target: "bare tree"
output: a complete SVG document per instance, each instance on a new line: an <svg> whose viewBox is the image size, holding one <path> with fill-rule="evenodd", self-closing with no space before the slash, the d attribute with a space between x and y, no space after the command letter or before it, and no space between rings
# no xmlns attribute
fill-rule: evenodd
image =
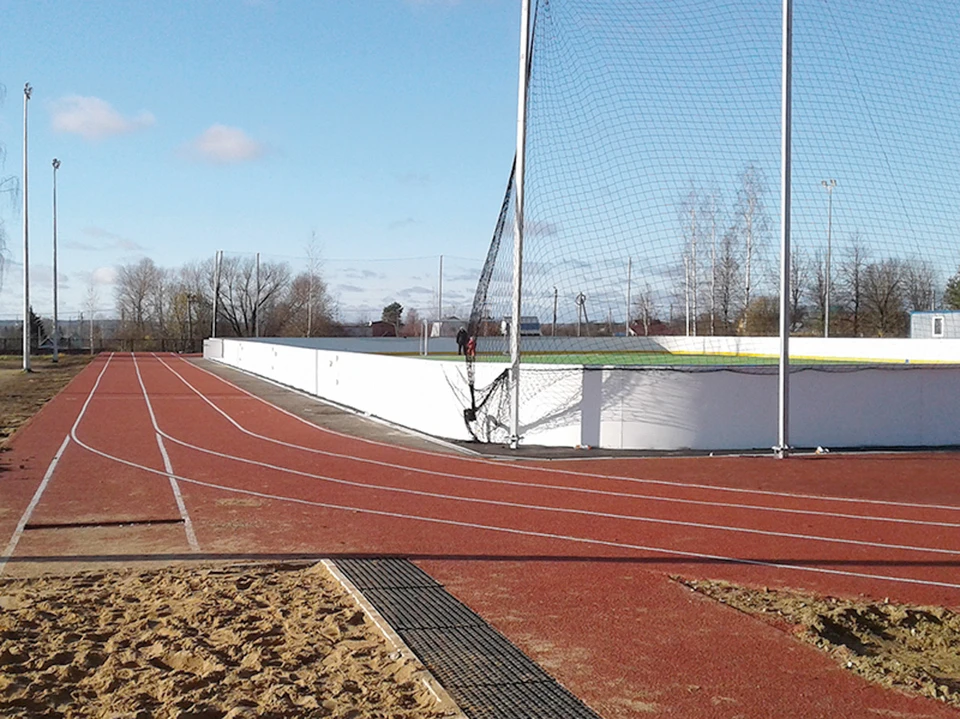
<svg viewBox="0 0 960 719"><path fill-rule="evenodd" d="M810 263L808 255L799 247L795 247L792 252L790 272L790 295L791 331L796 331L803 327L808 313L808 309L804 302L805 297L810 293L809 281L810 277Z"/></svg>
<svg viewBox="0 0 960 719"><path fill-rule="evenodd" d="M904 305L904 265L899 259L888 258L879 262L868 264L864 270L863 283L863 304L871 330L879 336L886 336L902 334L905 328L906 320Z"/></svg>
<svg viewBox="0 0 960 719"><path fill-rule="evenodd" d="M739 314L737 299L739 287L740 265L737 249L737 238L733 229L725 232L718 248L716 275L716 308L719 322L723 334L731 334Z"/></svg>
<svg viewBox="0 0 960 719"><path fill-rule="evenodd" d="M272 313L290 282L290 268L286 262L263 262L260 266L259 293L256 280L256 261L254 257L233 257L223 257L221 265L220 285L221 293L220 301L221 305L220 316L225 319L235 336L253 336L256 313L260 313L260 325L265 336L276 335L278 330L276 318Z"/></svg>
<svg viewBox="0 0 960 719"><path fill-rule="evenodd" d="M735 211L735 231L740 239L743 253L743 285L742 296L744 309L749 307L752 294L755 290L756 279L759 275L755 265L762 255L769 226L769 222L765 209L763 196L766 189L762 171L751 164L740 174ZM748 332L747 322L744 322L743 332Z"/></svg>
<svg viewBox="0 0 960 719"><path fill-rule="evenodd" d="M95 354L95 326L96 316L99 309L100 295L98 287L91 277L88 281L83 306L89 317L89 331L90 355ZM81 333L83 328L81 327Z"/></svg>
<svg viewBox="0 0 960 719"><path fill-rule="evenodd" d="M936 271L926 260L914 258L905 262L903 267L904 275L904 296L907 311L934 310L938 299L937 294L938 279Z"/></svg>
<svg viewBox="0 0 960 719"><path fill-rule="evenodd" d="M840 282L839 295L845 305L851 321L853 336L861 336L863 331L862 320L864 296L864 276L869 256L869 252L863 235L858 231L854 231L850 236L844 252L844 256L839 268L839 278Z"/></svg>
<svg viewBox="0 0 960 719"><path fill-rule="evenodd" d="M657 311L657 307L654 295L648 283L645 283L643 289L638 293L633 307L635 319L639 320L642 325L644 337L649 335L651 322L656 318Z"/></svg>
<svg viewBox="0 0 960 719"><path fill-rule="evenodd" d="M824 254L821 249L817 249L814 254L810 264L813 275L810 290L813 302L813 308L819 323L819 332L823 333L826 320L826 296L827 290L826 271Z"/></svg>
<svg viewBox="0 0 960 719"><path fill-rule="evenodd" d="M161 270L151 259L145 258L136 263L124 265L117 268L116 293L117 308L122 318L122 331L132 340L142 340L149 334L151 313L156 307L156 290Z"/></svg>
<svg viewBox="0 0 960 719"><path fill-rule="evenodd" d="M0 177L0 196L5 196L9 199L12 209L17 205L20 187L18 178L13 176ZM8 256L7 237L4 221L0 215L0 292L3 287ZM4 145L0 142L0 171L4 168L6 157L6 150ZM5 94L5 87L0 83L0 104L2 104Z"/></svg>

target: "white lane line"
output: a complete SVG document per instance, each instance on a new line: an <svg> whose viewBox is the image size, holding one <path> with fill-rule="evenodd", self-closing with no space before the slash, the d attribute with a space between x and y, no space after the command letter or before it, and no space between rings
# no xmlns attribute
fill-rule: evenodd
<svg viewBox="0 0 960 719"><path fill-rule="evenodd" d="M59 461L69 443L71 436L68 434L49 464L40 484L20 519L16 528L2 555L0 555L0 575L2 575L9 560L12 556L31 517L53 475ZM110 362L113 358L113 354L111 353L99 374L73 426L75 428L84 414Z"/></svg>
<svg viewBox="0 0 960 719"><path fill-rule="evenodd" d="M188 543L192 551L199 552L200 548L190 516L188 512L173 470L172 464L163 442L151 403L141 375L138 362L134 353L131 353L136 373L155 432L155 436L179 512L184 525L185 532Z"/></svg>
<svg viewBox="0 0 960 719"><path fill-rule="evenodd" d="M831 512L690 499L566 486L525 481L518 481L458 474L420 468L314 448L288 442L260 434L246 428L213 402L159 356L154 355L157 360L199 397L240 431L250 436L281 446L329 457L425 475L478 483L521 487L525 489L534 488L565 492L659 502L715 507L731 509L822 517L849 520L868 521L941 527L946 528L960 528L960 523Z"/></svg>
<svg viewBox="0 0 960 719"><path fill-rule="evenodd" d="M441 525L492 531L513 535L560 540L589 545L650 552L669 556L797 571L854 578L960 590L960 584L898 576L875 574L733 557L652 546L587 538L447 519L422 516L314 501L238 488L176 475L178 481L235 494L319 508L422 522ZM75 426L70 436L82 448L96 455L151 473L166 476L164 472L108 454L85 443L78 438Z"/></svg>
<svg viewBox="0 0 960 719"><path fill-rule="evenodd" d="M219 458L330 483L376 492L382 491L458 502L573 515L712 530L865 547L960 556L960 551L947 549L877 542L740 527L680 520L674 520L637 515L628 515L563 507L559 507L462 496L398 487L368 484L345 479L316 474L207 449L179 439L163 431L155 424L157 431L165 438L184 447Z"/></svg>
<svg viewBox="0 0 960 719"><path fill-rule="evenodd" d="M69 433L65 438L49 465L41 482L20 519L12 536L0 558L0 575L2 575L9 559L13 554L29 520L48 484L62 455L70 441Z"/></svg>
<svg viewBox="0 0 960 719"><path fill-rule="evenodd" d="M160 429L154 417L154 426L157 432L174 443L216 457L294 475L374 492L381 491L459 502L583 516L705 529L720 531L857 546L960 556L960 551L948 549L866 541L825 536L764 530L680 520L673 520L635 515L627 515L562 507L548 506L461 496L397 487L376 485L307 472L212 450L178 439Z"/></svg>
<svg viewBox="0 0 960 719"><path fill-rule="evenodd" d="M700 489L741 494L832 502L840 502L860 504L952 511L960 511L960 506L860 498L856 497L832 496L719 486L707 484L679 482L577 471L555 467L547 467L524 463L523 471L556 474L594 479L601 479L688 489ZM185 364L209 375L224 384L320 432L341 438L397 451L423 455L435 458L449 460L451 455L419 449L399 446L366 438L346 434L316 425L270 402L198 365L193 364L180 357ZM503 461L494 461L477 457L456 457L460 461L495 466L503 466Z"/></svg>

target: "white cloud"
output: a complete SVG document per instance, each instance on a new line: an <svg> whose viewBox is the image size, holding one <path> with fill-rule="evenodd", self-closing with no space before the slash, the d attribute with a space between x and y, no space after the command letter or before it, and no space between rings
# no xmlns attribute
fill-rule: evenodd
<svg viewBox="0 0 960 719"><path fill-rule="evenodd" d="M91 274L91 281L96 285L111 285L115 283L117 275L116 267L110 266L105 266L95 269Z"/></svg>
<svg viewBox="0 0 960 719"><path fill-rule="evenodd" d="M131 133L155 124L155 118L150 112L144 111L133 117L124 117L107 102L97 97L72 95L60 99L52 104L52 122L54 130L64 133L77 134L88 140L97 141L107 137Z"/></svg>
<svg viewBox="0 0 960 719"><path fill-rule="evenodd" d="M264 145L254 140L241 129L219 124L215 124L206 130L196 139L186 147L187 155L191 157L216 164L232 164L256 159L262 156L265 150Z"/></svg>

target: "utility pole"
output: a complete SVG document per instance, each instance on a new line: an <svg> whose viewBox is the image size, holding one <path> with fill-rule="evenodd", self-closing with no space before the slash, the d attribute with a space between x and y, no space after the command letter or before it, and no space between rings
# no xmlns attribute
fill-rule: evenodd
<svg viewBox="0 0 960 719"><path fill-rule="evenodd" d="M557 317L558 311L558 291L557 287L554 287L553 298L553 313L552 332L552 336L556 336Z"/></svg>
<svg viewBox="0 0 960 719"><path fill-rule="evenodd" d="M439 257L438 293L438 312L437 319L440 324L441 330L442 332L442 302L443 280L443 256L442 253Z"/></svg>
<svg viewBox="0 0 960 719"><path fill-rule="evenodd" d="M57 171L62 164L58 159L54 158L52 162L53 172L53 339L53 349L52 362L57 363L59 359L59 336L58 313L58 273L57 250Z"/></svg>
<svg viewBox="0 0 960 719"><path fill-rule="evenodd" d="M23 232L23 320L22 367L25 372L31 371L30 343L31 339L29 285L29 233L28 210L28 103L31 97L32 87L28 82L24 87L23 112L23 156L22 160L23 192L22 220Z"/></svg>
<svg viewBox="0 0 960 719"><path fill-rule="evenodd" d="M828 198L827 249L825 267L825 288L824 311L824 338L829 337L829 318L830 298L831 276L831 251L832 229L832 193L837 184L835 179L821 181L822 186L827 190Z"/></svg>
<svg viewBox="0 0 960 719"><path fill-rule="evenodd" d="M627 274L626 310L625 325L625 336L628 337L631 335L630 323L631 305L631 292L632 270L632 258L628 257Z"/></svg>

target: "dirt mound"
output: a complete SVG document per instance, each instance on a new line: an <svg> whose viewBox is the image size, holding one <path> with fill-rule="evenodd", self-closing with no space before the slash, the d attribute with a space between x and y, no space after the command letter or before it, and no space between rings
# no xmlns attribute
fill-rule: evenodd
<svg viewBox="0 0 960 719"><path fill-rule="evenodd" d="M678 581L702 594L789 631L802 640L812 644L831 655L842 666L883 685L921 694L960 707L960 615L941 607L918 607L887 602L875 603L809 595L785 590L753 589L717 581L674 578Z"/></svg>

